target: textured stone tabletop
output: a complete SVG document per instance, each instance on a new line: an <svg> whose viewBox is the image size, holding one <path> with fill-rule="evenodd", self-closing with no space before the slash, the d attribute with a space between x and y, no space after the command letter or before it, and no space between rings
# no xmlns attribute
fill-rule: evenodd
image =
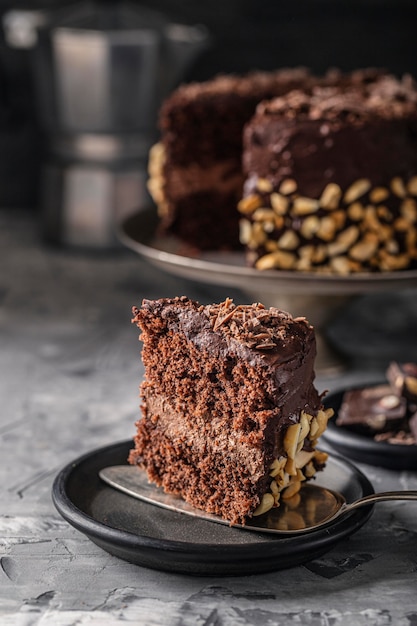
<svg viewBox="0 0 417 626"><path fill-rule="evenodd" d="M245 294L207 285L191 283L153 269L129 251L91 253L46 248L40 240L34 215L16 211L0 212L0 522L0 624L25 626L107 625L118 624L231 626L255 624L359 626L363 624L417 626L417 503L380 503L364 527L320 558L300 566L267 574L231 577L198 577L160 572L130 564L108 554L63 520L51 501L51 487L58 470L86 451L132 437L139 410L138 387L143 373L136 327L130 324L131 308L143 299L186 294L207 304L229 295L244 303ZM362 296L345 309L328 332L335 342L353 357L353 368L334 379L317 378L319 388L335 389L347 383L377 378L392 358L417 360L417 290ZM359 465L378 491L393 489L417 489L417 472L399 472Z"/></svg>

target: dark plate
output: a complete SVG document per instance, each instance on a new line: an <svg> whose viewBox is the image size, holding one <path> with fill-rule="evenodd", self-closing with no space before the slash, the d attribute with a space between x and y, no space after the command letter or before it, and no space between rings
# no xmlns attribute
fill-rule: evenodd
<svg viewBox="0 0 417 626"><path fill-rule="evenodd" d="M128 496L106 485L98 476L99 470L109 465L124 464L132 444L130 440L95 450L70 463L57 476L54 482L52 496L56 508L68 522L109 553L130 562L160 570L197 575L247 575L289 568L319 557L344 538L357 531L371 517L372 505L361 508L319 530L290 537L282 537L234 528L163 509ZM317 482L343 493L348 502L374 492L372 485L360 471L347 461L336 456L330 456L327 466Z"/></svg>
<svg viewBox="0 0 417 626"><path fill-rule="evenodd" d="M349 389L343 389L328 395L324 400L324 406L333 408L335 413L332 419L328 421L328 426L321 438L339 453L355 461L394 470L417 470L417 445L392 444L385 442L377 442L370 436L357 433L353 427L337 426L336 419L345 393ZM364 388L358 386L354 388Z"/></svg>

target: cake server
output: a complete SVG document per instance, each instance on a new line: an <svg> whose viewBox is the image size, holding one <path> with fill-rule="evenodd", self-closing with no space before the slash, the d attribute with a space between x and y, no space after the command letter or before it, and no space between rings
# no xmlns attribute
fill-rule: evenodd
<svg viewBox="0 0 417 626"><path fill-rule="evenodd" d="M311 483L305 483L300 490L297 500L292 499L286 502L262 515L248 519L245 525L233 524L233 526L246 530L287 535L305 533L322 527L360 507L372 505L381 501L404 500L417 500L417 490L410 490L383 492L369 495L348 503L342 494L334 490ZM128 495L149 503L163 508L229 526L230 522L215 515L198 510L187 503L180 497L167 494L159 487L148 482L146 473L133 466L117 465L104 468L99 471L100 478L110 486Z"/></svg>

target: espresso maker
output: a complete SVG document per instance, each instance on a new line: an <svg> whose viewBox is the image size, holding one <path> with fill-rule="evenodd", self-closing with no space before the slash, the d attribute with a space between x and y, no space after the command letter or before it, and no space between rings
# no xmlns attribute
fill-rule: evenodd
<svg viewBox="0 0 417 626"><path fill-rule="evenodd" d="M118 245L116 233L118 223L150 202L146 187L148 150L157 137L157 113L162 100L178 85L209 42L209 36L204 26L173 23L161 14L133 4L107 1L103 3L84 3L57 10L11 10L4 17L3 23L9 45L31 48L31 59L39 122L43 137L42 174L40 198L40 216L43 234L48 241L64 245L94 248L106 248Z"/></svg>

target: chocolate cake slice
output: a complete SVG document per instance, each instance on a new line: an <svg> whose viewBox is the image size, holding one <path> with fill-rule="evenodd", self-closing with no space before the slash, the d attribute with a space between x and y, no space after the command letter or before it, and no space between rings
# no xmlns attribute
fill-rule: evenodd
<svg viewBox="0 0 417 626"><path fill-rule="evenodd" d="M216 514L233 523L243 523L249 517L263 513L296 495L303 481L312 478L324 465L328 455L316 449L317 440L326 427L331 411L324 411L314 381L315 338L313 329L304 318L293 318L289 314L274 308L266 309L262 304L236 305L229 299L221 303L204 306L185 297L171 299L144 300L140 309L133 308L133 322L139 326L143 343L142 357L146 375L141 386L142 414L128 461L146 470L151 481L163 487L166 492L179 495L194 507Z"/></svg>

